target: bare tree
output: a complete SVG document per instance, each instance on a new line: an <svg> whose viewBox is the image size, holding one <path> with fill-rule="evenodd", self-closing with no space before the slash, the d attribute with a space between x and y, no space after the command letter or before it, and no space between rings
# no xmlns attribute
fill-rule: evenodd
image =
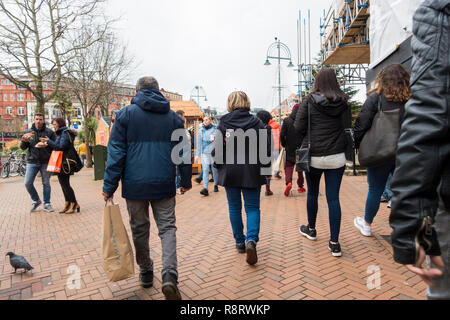
<svg viewBox="0 0 450 320"><path fill-rule="evenodd" d="M79 29L84 20L94 21L99 14L100 4L106 0L0 0L0 74L13 83L30 91L36 99L37 104L36 111L45 114L45 103L53 99L59 90L64 77L63 71L65 66L73 59L77 51L88 47L98 41L103 35L97 31L92 32L90 37L85 37L83 42L79 41L73 42L73 32ZM44 93L49 90L49 94Z"/></svg>
<svg viewBox="0 0 450 320"><path fill-rule="evenodd" d="M102 35L101 40L88 47L77 49L75 57L66 67L67 78L65 80L68 86L68 90L76 100L80 103L84 125L83 129L85 138L89 136L89 129L87 125L94 114L95 109L99 108L106 114L112 99L116 92L118 84L126 78L132 68L132 59L128 57L126 49L113 34L112 32L107 32ZM94 26L84 26L77 37L78 41L85 42L84 37L90 37L92 33L91 28L98 29ZM86 139L87 151L87 167L92 167L92 156L90 150L90 141Z"/></svg>

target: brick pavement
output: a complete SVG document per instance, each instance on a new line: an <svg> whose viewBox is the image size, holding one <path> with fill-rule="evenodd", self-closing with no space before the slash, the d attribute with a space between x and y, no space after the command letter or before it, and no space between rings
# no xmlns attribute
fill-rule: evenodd
<svg viewBox="0 0 450 320"><path fill-rule="evenodd" d="M338 259L331 256L327 247L329 238L328 215L325 196L320 197L318 223L318 242L310 242L299 234L298 227L306 221L306 196L295 194L289 199L284 198L282 181L273 181L274 197L262 197L261 241L258 246L259 263L252 268L245 263L245 255L239 255L235 249L228 217L225 192L222 187L219 193L203 199L199 194L200 186L195 185L193 190L177 199L178 251L180 282L179 286L183 299L208 300L249 300L254 299L275 300L324 299L343 300L366 299L425 299L425 286L419 278L393 262L391 248L382 236L391 234L388 222L388 210L383 204L374 226L375 238L363 238L353 226L353 219L363 212L368 187L364 177L344 177L341 195L343 212L341 236L340 240L343 250L343 257ZM161 249L156 227L152 219L151 232L151 255L155 263L155 283L152 289L139 288L137 268L134 278L110 284L105 278L101 263L101 236L103 204L100 194L102 182L92 182L92 170L84 170L72 179L82 210L80 214L70 215L49 214L44 212L29 213L30 199L23 186L23 178L14 178L0 181L0 255L4 257L7 251L12 251L24 255L35 268L32 275L11 275L12 270L7 259L0 259L0 300L12 299L59 300L94 299L164 299L161 289ZM81 289L71 291L66 285L69 276L67 268L73 265L79 266L81 274ZM367 271L370 266L378 266L381 270L381 289L369 290L367 286L369 275ZM52 203L57 210L65 204L57 179L52 178ZM116 198L120 205L127 229L130 233L124 199ZM37 180L36 186L41 195L41 183Z"/></svg>

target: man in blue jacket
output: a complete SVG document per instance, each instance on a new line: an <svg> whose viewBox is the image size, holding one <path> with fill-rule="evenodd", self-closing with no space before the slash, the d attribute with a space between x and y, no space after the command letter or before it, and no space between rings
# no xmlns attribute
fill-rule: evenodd
<svg viewBox="0 0 450 320"><path fill-rule="evenodd" d="M133 239L136 251L136 259L140 269L140 280L144 289L153 286L153 262L150 257L149 240L150 221L149 216L149 205L151 205L155 221L157 225L162 244L162 257L163 261L162 280L162 290L167 300L180 300L181 296L177 287L178 279L176 245L176 219L175 215L176 177L176 168L175 161L180 152L173 152L175 147L184 141L185 137L184 124L178 115L170 109L170 102L160 93L158 82L152 77L144 77L138 81L136 90L137 94L129 106L121 110L116 116L114 125L110 137L108 148L108 156L103 189L103 193L105 201L112 198L118 187L120 179L122 183L122 196L126 199ZM181 178L181 186L183 193L191 189L192 166L188 161L178 165ZM183 137L177 141L172 141L175 135Z"/></svg>

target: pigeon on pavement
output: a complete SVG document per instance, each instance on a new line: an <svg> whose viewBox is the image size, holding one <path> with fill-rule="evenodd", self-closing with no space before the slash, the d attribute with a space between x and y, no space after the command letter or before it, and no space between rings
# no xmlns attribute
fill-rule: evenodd
<svg viewBox="0 0 450 320"><path fill-rule="evenodd" d="M14 269L14 273L16 273L17 269L24 269L25 273L34 269L27 261L24 257L17 255L12 252L10 252L5 255L10 257L10 263L11 265Z"/></svg>

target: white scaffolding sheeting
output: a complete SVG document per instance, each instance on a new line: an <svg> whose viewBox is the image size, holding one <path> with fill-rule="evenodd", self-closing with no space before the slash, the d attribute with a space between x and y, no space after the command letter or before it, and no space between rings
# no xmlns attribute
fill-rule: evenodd
<svg viewBox="0 0 450 320"><path fill-rule="evenodd" d="M371 54L371 68L376 66L396 50L400 44L412 35L413 15L423 0L372 0L370 3L370 32Z"/></svg>

